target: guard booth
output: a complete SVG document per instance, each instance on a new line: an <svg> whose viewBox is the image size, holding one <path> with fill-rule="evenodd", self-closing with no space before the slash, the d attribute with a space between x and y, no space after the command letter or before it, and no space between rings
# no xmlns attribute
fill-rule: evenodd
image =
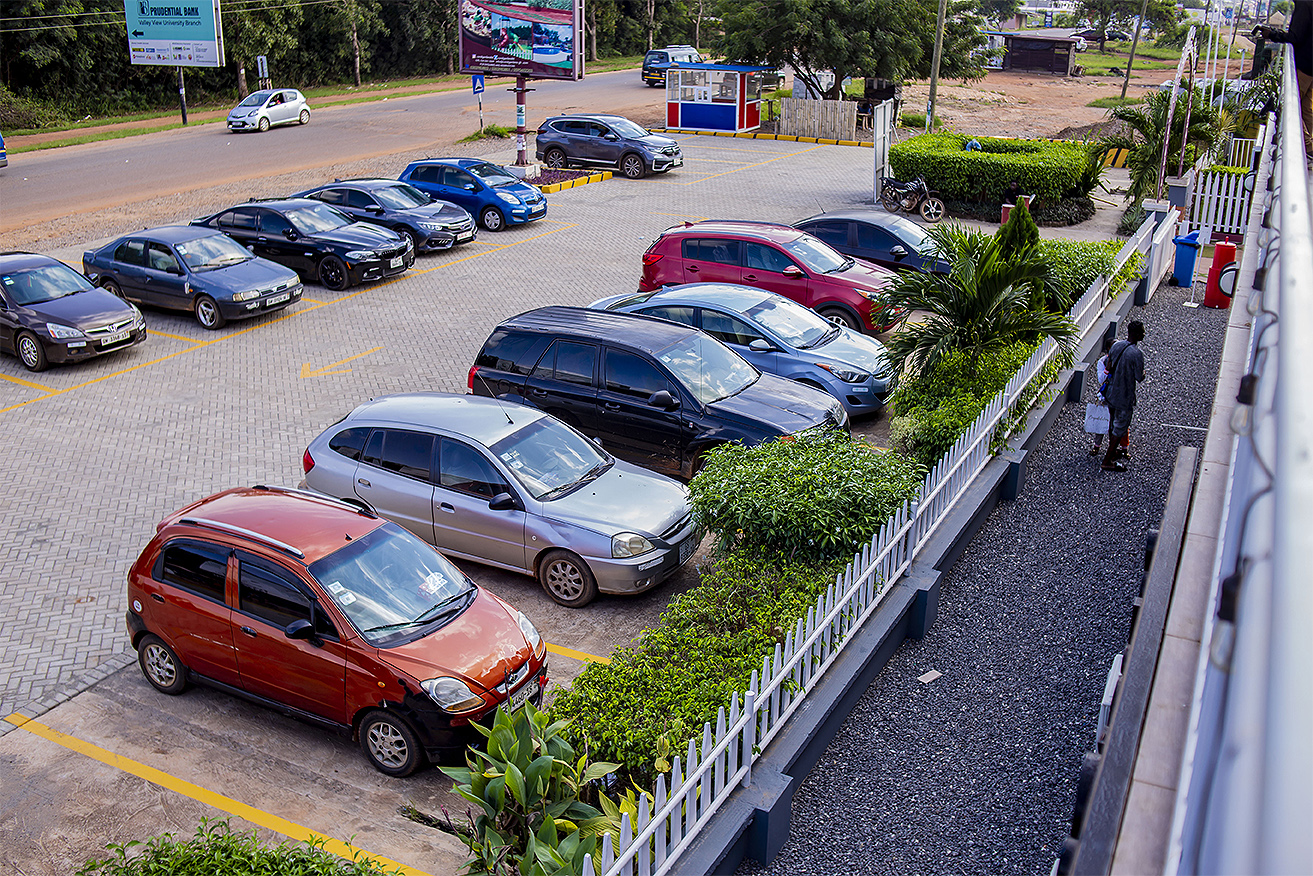
<svg viewBox="0 0 1313 876"><path fill-rule="evenodd" d="M760 107L763 76L773 73L773 68L766 66L707 64L680 64L671 66L667 72L667 128L688 130L740 132L755 130L760 124Z"/></svg>

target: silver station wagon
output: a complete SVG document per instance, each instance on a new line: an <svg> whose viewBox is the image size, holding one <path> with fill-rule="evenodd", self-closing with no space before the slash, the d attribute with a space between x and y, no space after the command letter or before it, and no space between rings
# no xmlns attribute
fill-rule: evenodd
<svg viewBox="0 0 1313 876"><path fill-rule="evenodd" d="M492 398L436 393L415 393L382 397L361 405L310 443L303 458L306 487L327 496L365 504L451 555L535 576L554 601L569 607L582 607L601 593L636 595L666 580L692 556L700 541L684 484L616 459L568 425L539 410Z"/></svg>

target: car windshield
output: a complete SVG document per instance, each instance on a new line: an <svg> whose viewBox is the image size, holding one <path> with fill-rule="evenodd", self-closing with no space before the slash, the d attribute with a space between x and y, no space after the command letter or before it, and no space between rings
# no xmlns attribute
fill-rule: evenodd
<svg viewBox="0 0 1313 876"><path fill-rule="evenodd" d="M344 214L326 205L316 204L287 210L284 215L300 234L309 235L333 230L350 224L354 221Z"/></svg>
<svg viewBox="0 0 1313 876"><path fill-rule="evenodd" d="M735 394L756 382L760 374L750 364L717 340L700 332L694 332L659 352L656 357L667 366L685 388L702 404L708 404Z"/></svg>
<svg viewBox="0 0 1313 876"><path fill-rule="evenodd" d="M254 258L253 254L224 234L213 235L179 243L174 246L178 254L193 271L205 272L244 262Z"/></svg>
<svg viewBox="0 0 1313 876"><path fill-rule="evenodd" d="M510 470L521 484L538 500L548 500L569 492L572 488L595 478L612 465L612 458L570 427L550 417L542 417L494 444L490 449Z"/></svg>
<svg viewBox="0 0 1313 876"><path fill-rule="evenodd" d="M383 188L374 189L372 193L384 206L394 209L404 210L426 205L433 201L430 197L412 186L400 183Z"/></svg>
<svg viewBox="0 0 1313 876"><path fill-rule="evenodd" d="M813 311L785 298L772 296L747 310L745 314L795 348L804 349L811 348L838 333L837 327Z"/></svg>
<svg viewBox="0 0 1313 876"><path fill-rule="evenodd" d="M783 245L785 249L810 270L820 273L829 273L843 270L853 263L852 259L839 253L827 244L809 234Z"/></svg>
<svg viewBox="0 0 1313 876"><path fill-rule="evenodd" d="M240 107L254 107L261 106L267 101L271 94L271 91L258 91L251 94L237 105Z"/></svg>
<svg viewBox="0 0 1313 876"><path fill-rule="evenodd" d="M61 263L52 263L29 268L0 275L0 285L16 305L24 306L42 303L94 288L84 276Z"/></svg>
<svg viewBox="0 0 1313 876"><path fill-rule="evenodd" d="M395 638L405 637L407 632L436 621L453 617L469 605L468 597L477 589L467 577L431 546L395 524L387 523L309 566L309 570L335 604L367 641L376 646Z"/></svg>
<svg viewBox="0 0 1313 876"><path fill-rule="evenodd" d="M898 226L897 233L919 253L924 254L932 254L935 249L934 241L921 226L913 222L907 222Z"/></svg>
<svg viewBox="0 0 1313 876"><path fill-rule="evenodd" d="M645 137L649 135L650 131L635 123L627 119L609 119L608 122L613 131L623 137L632 139Z"/></svg>
<svg viewBox="0 0 1313 876"><path fill-rule="evenodd" d="M467 171L480 179L490 186L501 186L518 182L517 178L512 175L503 168L489 163L479 163L466 168Z"/></svg>

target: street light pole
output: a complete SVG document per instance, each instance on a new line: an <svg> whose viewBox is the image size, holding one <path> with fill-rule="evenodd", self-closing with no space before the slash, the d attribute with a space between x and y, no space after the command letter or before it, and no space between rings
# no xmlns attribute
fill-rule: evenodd
<svg viewBox="0 0 1313 876"><path fill-rule="evenodd" d="M947 0L940 0L938 8L935 43L933 52L928 104L926 118L926 131L930 132L933 126L934 112L942 50L942 46L946 15Z"/></svg>

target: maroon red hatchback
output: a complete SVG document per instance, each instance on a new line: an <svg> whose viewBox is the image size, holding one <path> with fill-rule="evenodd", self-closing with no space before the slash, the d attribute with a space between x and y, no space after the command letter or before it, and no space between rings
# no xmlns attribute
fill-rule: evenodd
<svg viewBox="0 0 1313 876"><path fill-rule="evenodd" d="M708 220L666 228L645 253L639 291L653 291L669 285L699 282L719 282L740 284L774 292L812 309L833 322L857 331L878 332L892 328L897 315L886 309L884 293L896 276L891 270L842 254L807 232L785 225L752 221Z"/></svg>
<svg viewBox="0 0 1313 876"><path fill-rule="evenodd" d="M194 503L166 518L129 572L127 626L144 675L160 691L174 696L196 681L356 737L366 757L383 773L399 777L482 738L470 726L504 704L540 703L546 679L546 644L527 617L475 584L429 544L367 510L295 490L259 486L226 491Z"/></svg>

